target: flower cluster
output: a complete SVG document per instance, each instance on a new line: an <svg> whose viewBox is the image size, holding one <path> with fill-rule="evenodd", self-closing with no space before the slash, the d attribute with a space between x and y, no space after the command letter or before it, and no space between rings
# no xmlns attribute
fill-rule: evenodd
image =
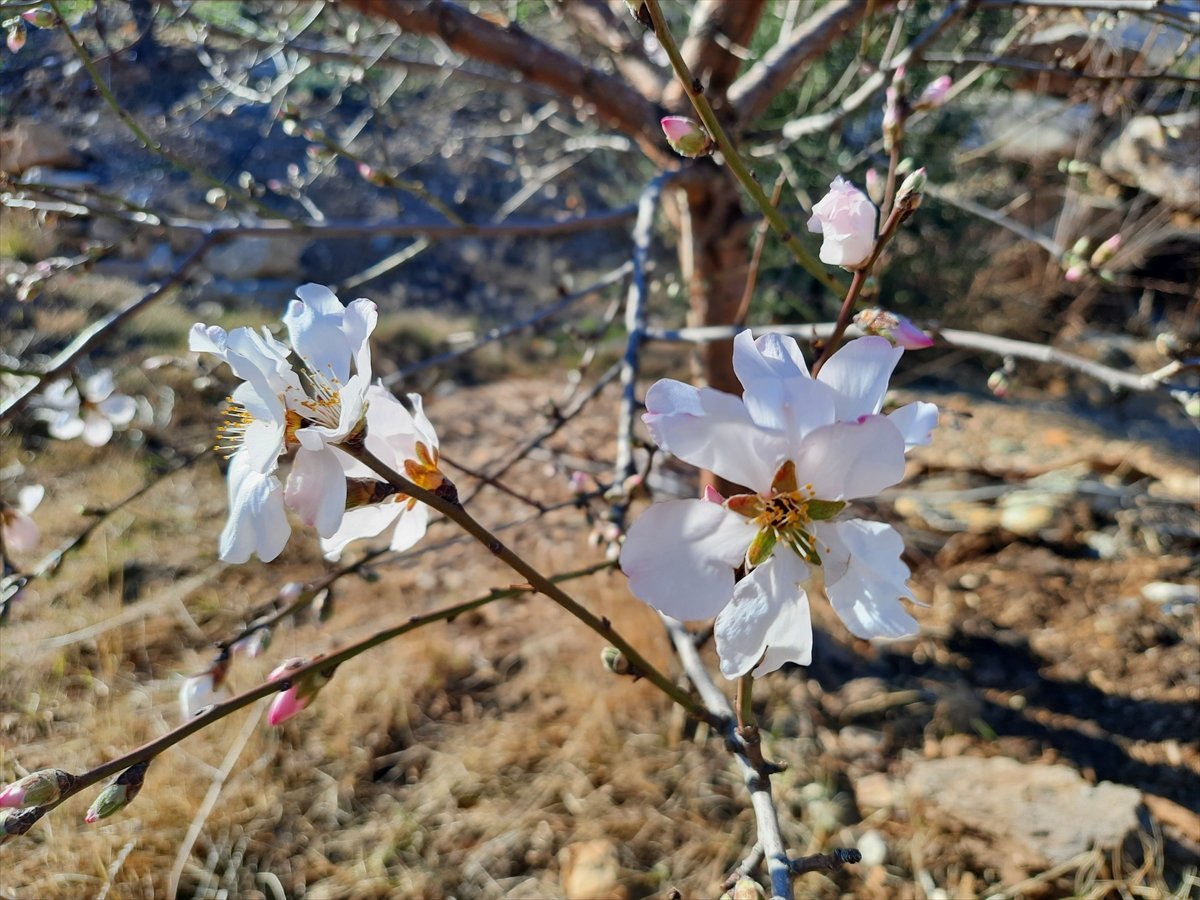
<svg viewBox="0 0 1200 900"><path fill-rule="evenodd" d="M136 414L137 404L132 397L116 392L112 373L108 370L101 370L87 378L79 385L68 379L57 380L48 385L41 399L42 408L37 413L47 421L49 434L56 439L69 440L79 437L89 446L100 447L108 443L116 430L128 426Z"/></svg>
<svg viewBox="0 0 1200 900"><path fill-rule="evenodd" d="M401 469L411 460L427 485L436 482L436 438L416 399L417 416L411 416L383 388L371 385L372 367L369 339L378 318L375 304L363 298L344 306L329 288L309 283L298 288L282 319L290 341L282 344L265 329L238 328L229 333L217 326L193 325L189 343L191 350L216 354L243 381L230 396L226 423L220 428L217 448L228 455L229 518L220 538L220 558L230 562L245 562L253 553L268 562L280 554L290 535L289 508L306 524L314 526L331 552L338 551L352 539L377 533L386 523L371 531L377 520L395 521L397 504L383 491L352 491L350 487L365 468L338 447L362 442ZM347 503L386 506L391 516L376 516L365 526L358 515L345 525ZM424 534L424 514L408 517L404 534L392 542L410 546ZM281 455L293 456L285 485L276 474Z"/></svg>
<svg viewBox="0 0 1200 900"><path fill-rule="evenodd" d="M647 393L644 419L658 445L681 459L750 489L748 493L725 498L710 489L702 499L667 501L652 506L632 525L620 556L633 593L664 613L683 620L716 617L715 640L723 674L730 678L770 673L787 662L809 664L813 642L807 593L821 585L835 610L853 634L865 638L908 636L918 627L899 599L912 598L900 535L888 525L846 516L847 502L876 494L902 479L906 450L929 441L938 416L936 406L920 401L880 415L888 380L903 351L881 336L864 337L847 343L812 378L794 339L770 333L754 340L744 331L735 340L734 369L744 389L743 398L670 380L658 381Z"/></svg>
<svg viewBox="0 0 1200 900"><path fill-rule="evenodd" d="M42 485L28 485L18 490L16 506L9 506L0 500L0 538L5 552L12 551L22 553L29 552L36 548L40 535L40 531L31 514L41 502L46 491Z"/></svg>

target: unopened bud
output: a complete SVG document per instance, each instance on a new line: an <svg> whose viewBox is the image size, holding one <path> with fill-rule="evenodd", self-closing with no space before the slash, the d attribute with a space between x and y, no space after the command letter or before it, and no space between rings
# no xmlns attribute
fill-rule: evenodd
<svg viewBox="0 0 1200 900"><path fill-rule="evenodd" d="M12 837L25 834L44 813L43 809L36 807L31 807L22 809L7 809L0 811L0 844L4 843Z"/></svg>
<svg viewBox="0 0 1200 900"><path fill-rule="evenodd" d="M268 723L273 726L279 725L296 715L307 707L330 679L330 675L318 670L313 670L296 679L294 683L275 697L268 710ZM284 661L269 674L268 681L285 680L289 679L291 673L307 665L311 661L301 658L293 658Z"/></svg>
<svg viewBox="0 0 1200 900"><path fill-rule="evenodd" d="M74 781L74 777L63 770L50 768L33 772L0 790L0 807L14 808L37 807L52 803L58 800L64 791L68 790Z"/></svg>
<svg viewBox="0 0 1200 900"><path fill-rule="evenodd" d="M694 158L710 154L713 145L710 137L698 123L688 117L680 116L666 116L659 121L669 144L676 152L685 157Z"/></svg>
<svg viewBox="0 0 1200 900"><path fill-rule="evenodd" d="M924 349L933 346L933 340L906 317L880 309L869 309L859 312L854 318L855 324L866 333L885 337L895 345L907 350Z"/></svg>
<svg viewBox="0 0 1200 900"><path fill-rule="evenodd" d="M999 369L992 372L987 381L987 386L992 393L997 397L1002 399L1009 395L1011 383L1007 373L1003 369Z"/></svg>
<svg viewBox="0 0 1200 900"><path fill-rule="evenodd" d="M1081 257L1087 253L1091 245L1090 239L1085 236L1079 238L1074 244L1071 249L1071 253L1078 257Z"/></svg>
<svg viewBox="0 0 1200 900"><path fill-rule="evenodd" d="M44 7L40 7L35 9L29 10L21 14L21 18L29 24L39 28L45 28L52 27L56 22L56 17L52 10Z"/></svg>
<svg viewBox="0 0 1200 900"><path fill-rule="evenodd" d="M1098 268L1111 260L1121 246L1122 239L1120 234L1114 234L1101 243L1092 254L1090 258L1090 264L1094 267Z"/></svg>
<svg viewBox="0 0 1200 900"><path fill-rule="evenodd" d="M27 31L23 21L18 20L10 24L7 30L6 44L9 50L14 54L19 53L21 49L25 46L27 37Z"/></svg>
<svg viewBox="0 0 1200 900"><path fill-rule="evenodd" d="M926 169L922 167L914 171L905 178L897 192L895 206L914 210L920 206L923 199L923 193L927 183Z"/></svg>
<svg viewBox="0 0 1200 900"><path fill-rule="evenodd" d="M1064 279L1069 282L1077 282L1081 280L1086 272L1086 268L1081 264L1072 264L1064 271Z"/></svg>
<svg viewBox="0 0 1200 900"><path fill-rule="evenodd" d="M134 800L142 788L145 772L150 762L146 761L137 764L120 774L115 781L106 787L88 809L84 821L90 825L121 810Z"/></svg>
<svg viewBox="0 0 1200 900"><path fill-rule="evenodd" d="M885 182L877 169L873 168L867 170L865 178L866 191L869 197L876 206L881 206L884 198L885 188Z"/></svg>
<svg viewBox="0 0 1200 900"><path fill-rule="evenodd" d="M611 646L605 647L601 654L602 662L605 668L611 672L618 675L630 675L632 670L628 660L622 652L616 648Z"/></svg>
<svg viewBox="0 0 1200 900"><path fill-rule="evenodd" d="M939 77L925 87L914 106L918 109L937 109L944 103L953 81L950 76L944 75Z"/></svg>

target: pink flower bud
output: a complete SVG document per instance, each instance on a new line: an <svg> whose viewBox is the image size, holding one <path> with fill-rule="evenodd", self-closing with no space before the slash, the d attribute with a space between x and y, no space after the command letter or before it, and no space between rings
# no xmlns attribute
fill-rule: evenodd
<svg viewBox="0 0 1200 900"><path fill-rule="evenodd" d="M711 140L700 124L687 117L681 116L666 116L661 119L660 123L669 144L680 155L690 158L695 158L706 155L711 151Z"/></svg>
<svg viewBox="0 0 1200 900"><path fill-rule="evenodd" d="M150 762L146 761L135 765L120 774L115 781L106 787L88 809L84 820L87 824L92 824L121 810L136 798L143 785L145 772Z"/></svg>
<svg viewBox="0 0 1200 900"><path fill-rule="evenodd" d="M882 203L885 191L885 181L877 169L872 168L866 171L865 180L867 193L870 198L877 206Z"/></svg>
<svg viewBox="0 0 1200 900"><path fill-rule="evenodd" d="M1072 283L1080 281L1084 276L1086 269L1082 264L1073 264L1065 270L1064 277L1065 280Z"/></svg>
<svg viewBox="0 0 1200 900"><path fill-rule="evenodd" d="M30 774L0 790L0 808L18 808L42 806L57 801L64 790L70 787L75 779L69 773L58 769L43 769Z"/></svg>
<svg viewBox="0 0 1200 900"><path fill-rule="evenodd" d="M852 269L866 262L873 251L876 239L876 209L867 196L839 175L831 184L829 193L814 206L808 225L809 230L824 236L819 258L823 263Z"/></svg>
<svg viewBox="0 0 1200 900"><path fill-rule="evenodd" d="M27 34L25 25L23 21L18 20L14 22L8 27L6 42L8 49L14 54L19 53L26 43Z"/></svg>
<svg viewBox="0 0 1200 900"><path fill-rule="evenodd" d="M880 309L870 309L859 312L854 318L854 323L866 333L885 337L895 345L907 350L925 349L934 345L933 340L904 316Z"/></svg>
<svg viewBox="0 0 1200 900"><path fill-rule="evenodd" d="M895 203L897 208L906 208L910 211L918 208L922 204L924 190L927 183L926 169L922 167L909 174L898 188Z"/></svg>
<svg viewBox="0 0 1200 900"><path fill-rule="evenodd" d="M1011 386L1010 380L1006 372L1001 369L997 369L991 373L987 381L987 386L996 397L1003 399L1009 394Z"/></svg>
<svg viewBox="0 0 1200 900"><path fill-rule="evenodd" d="M1121 234L1114 234L1099 245L1090 257L1090 264L1094 267L1099 267L1110 261L1119 249L1122 242Z"/></svg>
<svg viewBox="0 0 1200 900"><path fill-rule="evenodd" d="M52 10L45 7L28 10L21 14L21 18L26 22L38 28L47 28L53 26L56 20L55 15Z"/></svg>
<svg viewBox="0 0 1200 900"><path fill-rule="evenodd" d="M943 104L952 85L952 80L950 76L944 75L937 78L926 86L917 100L916 109L937 109Z"/></svg>
<svg viewBox="0 0 1200 900"><path fill-rule="evenodd" d="M301 676L289 687L275 697L268 710L268 723L273 726L279 725L305 709L328 682L330 676L319 671L313 671ZM287 679L292 672L308 664L311 661L300 658L293 658L284 661L267 676L269 681Z"/></svg>

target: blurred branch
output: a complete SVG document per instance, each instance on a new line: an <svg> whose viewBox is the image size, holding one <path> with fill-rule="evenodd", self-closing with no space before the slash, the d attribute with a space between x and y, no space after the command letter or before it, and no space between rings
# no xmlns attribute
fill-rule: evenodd
<svg viewBox="0 0 1200 900"><path fill-rule="evenodd" d="M1163 69L1139 72L1126 71L1120 72L1093 72L1048 64L1020 58L967 53L939 54L926 54L926 61L955 64L976 63L1001 68L1009 68L1094 81L1156 80L1195 85L1200 85L1200 77L1173 72Z"/></svg>
<svg viewBox="0 0 1200 900"><path fill-rule="evenodd" d="M693 6L687 34L680 47L680 52L689 69L699 81L706 96L718 106L728 106L725 102L728 91L745 57L765 7L765 0L706 0ZM664 105L673 109L686 97L682 84L676 79L663 92Z"/></svg>
<svg viewBox="0 0 1200 900"><path fill-rule="evenodd" d="M747 123L757 120L777 95L788 86L800 68L820 55L864 18L872 5L861 0L834 0L823 5L784 40L774 46L729 88L728 99L740 122ZM877 11L893 1L878 2Z"/></svg>
<svg viewBox="0 0 1200 900"><path fill-rule="evenodd" d="M572 22L579 33L586 35L614 54L615 64L634 87L645 97L653 102L659 101L668 82L660 70L653 66L646 57L640 35L634 36L626 26L631 20L623 6L619 12L603 0L552 0Z"/></svg>
<svg viewBox="0 0 1200 900"><path fill-rule="evenodd" d="M1113 13L1140 13L1157 15L1184 26L1193 28L1200 24L1200 13L1168 0L979 0L980 9L1007 9L1015 11L1025 11L1031 9L1091 11Z"/></svg>
<svg viewBox="0 0 1200 900"><path fill-rule="evenodd" d="M514 23L504 29L456 4L440 0L345 0L345 4L369 16L391 20L410 33L438 37L453 51L521 74L524 80L546 86L561 96L590 105L605 123L635 138L647 156L661 164L672 160L658 130L659 107L623 81L584 64L574 57L525 32Z"/></svg>

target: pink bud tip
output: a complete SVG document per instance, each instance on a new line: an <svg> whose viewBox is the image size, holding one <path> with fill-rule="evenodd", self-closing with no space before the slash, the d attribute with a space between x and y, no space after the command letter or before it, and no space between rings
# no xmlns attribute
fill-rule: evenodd
<svg viewBox="0 0 1200 900"><path fill-rule="evenodd" d="M308 699L299 695L298 687L292 687L278 695L272 702L268 711L268 723L272 726L277 726L301 712L308 704Z"/></svg>
<svg viewBox="0 0 1200 900"><path fill-rule="evenodd" d="M709 136L698 123L684 116L666 116L659 121L669 144L679 154L689 158L695 158L705 154L710 148Z"/></svg>
<svg viewBox="0 0 1200 900"><path fill-rule="evenodd" d="M88 824L93 824L99 820L100 816L96 811L89 810L85 816L84 822Z"/></svg>
<svg viewBox="0 0 1200 900"><path fill-rule="evenodd" d="M934 345L933 339L904 317L897 316L901 323L891 331L891 336L896 345L908 350L926 349Z"/></svg>
<svg viewBox="0 0 1200 900"><path fill-rule="evenodd" d="M0 808L21 808L24 804L25 788L18 782L7 786L0 793Z"/></svg>
<svg viewBox="0 0 1200 900"><path fill-rule="evenodd" d="M1081 280L1084 274L1084 267L1081 265L1073 265L1068 268L1064 274L1064 279L1069 282L1077 282Z"/></svg>
<svg viewBox="0 0 1200 900"><path fill-rule="evenodd" d="M918 100L918 106L929 108L938 108L944 103L952 84L951 76L942 75L926 86Z"/></svg>
<svg viewBox="0 0 1200 900"><path fill-rule="evenodd" d="M719 505L724 504L724 497L711 485L706 485L701 497L703 501L715 503Z"/></svg>

